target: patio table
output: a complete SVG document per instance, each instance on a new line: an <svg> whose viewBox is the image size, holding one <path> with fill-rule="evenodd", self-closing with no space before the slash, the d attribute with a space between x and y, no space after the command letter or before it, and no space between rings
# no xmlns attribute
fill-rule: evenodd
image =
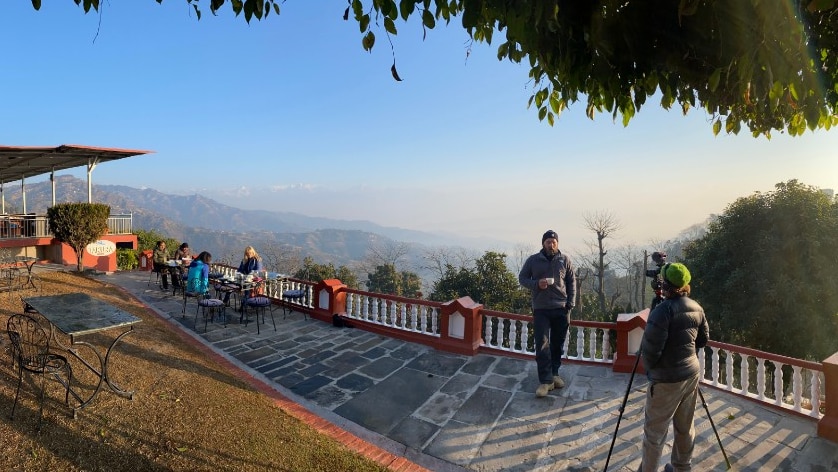
<svg viewBox="0 0 838 472"><path fill-rule="evenodd" d="M22 299L26 304L50 322L51 336L57 346L66 351L81 362L97 379L95 388L90 396L85 398L71 388L70 393L80 404L72 409L74 418L77 411L89 405L103 388L103 384L108 386L111 391L124 398L133 399L133 391L128 391L118 386L111 378L108 371L109 362L114 348L121 339L133 331L133 325L139 323L141 319L106 302L82 293L71 293L62 295L33 297ZM76 338L80 336L125 327L102 353L94 346ZM96 357L91 360L83 356L78 347L86 347ZM65 345L59 337L57 331L69 336L69 345Z"/></svg>

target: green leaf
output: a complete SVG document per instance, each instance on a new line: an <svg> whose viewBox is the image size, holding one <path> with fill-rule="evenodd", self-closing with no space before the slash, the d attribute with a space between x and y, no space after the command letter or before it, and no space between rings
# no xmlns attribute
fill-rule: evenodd
<svg viewBox="0 0 838 472"><path fill-rule="evenodd" d="M483 0L465 0L463 4L463 11L462 24L464 28L468 29L477 26L480 17L482 12L483 4Z"/></svg>
<svg viewBox="0 0 838 472"><path fill-rule="evenodd" d="M551 127L554 126L555 118L553 113L551 112L547 114L547 117L548 123Z"/></svg>
<svg viewBox="0 0 838 472"><path fill-rule="evenodd" d="M361 18L359 22L360 30L363 34L365 31L366 33L369 28L370 18L369 14L364 14Z"/></svg>
<svg viewBox="0 0 838 472"><path fill-rule="evenodd" d="M414 12L415 8L415 2L412 0L401 0L400 5L400 14L403 20L407 20L410 15Z"/></svg>
<svg viewBox="0 0 838 472"><path fill-rule="evenodd" d="M371 51L374 45L375 41L375 36L373 32L369 30L362 40L362 44L363 48L367 51Z"/></svg>
<svg viewBox="0 0 838 472"><path fill-rule="evenodd" d="M36 10L40 10L41 4L41 0L32 0L32 4L34 9Z"/></svg>
<svg viewBox="0 0 838 472"><path fill-rule="evenodd" d="M548 111L546 107L541 107L543 108L539 108L538 117L539 117L539 121L543 121L547 114L547 110Z"/></svg>
<svg viewBox="0 0 838 472"><path fill-rule="evenodd" d="M428 9L424 9L422 15L423 25L432 30L435 26L435 20L433 14Z"/></svg>
<svg viewBox="0 0 838 472"><path fill-rule="evenodd" d="M391 34L396 35L397 33L396 27L394 21L388 17L384 18L384 26L386 31Z"/></svg>
<svg viewBox="0 0 838 472"><path fill-rule="evenodd" d="M713 134L717 136L721 130L721 124L722 126L721 120L722 119L718 118L714 121L713 126Z"/></svg>
<svg viewBox="0 0 838 472"><path fill-rule="evenodd" d="M715 92L717 90L720 80L722 69L717 67L710 76L708 80L708 85L711 92Z"/></svg>

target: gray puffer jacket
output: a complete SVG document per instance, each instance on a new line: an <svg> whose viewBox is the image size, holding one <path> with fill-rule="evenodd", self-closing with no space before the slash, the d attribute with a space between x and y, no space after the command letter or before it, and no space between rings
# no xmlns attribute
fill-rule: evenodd
<svg viewBox="0 0 838 472"><path fill-rule="evenodd" d="M684 381L698 374L700 368L696 350L705 346L709 338L709 327L703 309L698 303L686 296L664 300L649 314L641 346L643 364L649 378L654 382L669 383Z"/></svg>

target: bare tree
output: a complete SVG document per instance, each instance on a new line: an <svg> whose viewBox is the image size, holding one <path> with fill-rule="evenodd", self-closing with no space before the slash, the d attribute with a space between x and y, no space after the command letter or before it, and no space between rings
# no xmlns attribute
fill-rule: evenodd
<svg viewBox="0 0 838 472"><path fill-rule="evenodd" d="M634 308L643 306L643 300L641 294L642 288L645 283L644 277L643 260L644 255L639 248L632 244L629 244L616 249L617 254L615 259L617 263L617 268L624 274L622 278L629 302Z"/></svg>
<svg viewBox="0 0 838 472"><path fill-rule="evenodd" d="M471 267L473 263L479 256L464 248L456 247L435 247L425 251L422 257L425 263L421 268L432 272L435 276L436 281L445 276L446 268L449 266L457 268L464 267Z"/></svg>
<svg viewBox="0 0 838 472"><path fill-rule="evenodd" d="M296 273L299 269L303 267L303 258L301 248L288 245L284 245L275 242L271 243L265 243L260 254L263 260L263 265L270 270L288 274Z"/></svg>
<svg viewBox="0 0 838 472"><path fill-rule="evenodd" d="M604 285L605 273L608 266L605 258L607 254L606 246L604 240L620 229L621 225L617 219L611 212L605 211L598 211L593 213L588 213L584 215L585 227L596 235L597 259L592 262L596 284L594 290L597 294L600 309L603 313L607 313L606 301L606 297Z"/></svg>
<svg viewBox="0 0 838 472"><path fill-rule="evenodd" d="M535 252L531 246L520 242L513 247L513 253L509 260L510 270L517 276L520 272L527 258Z"/></svg>

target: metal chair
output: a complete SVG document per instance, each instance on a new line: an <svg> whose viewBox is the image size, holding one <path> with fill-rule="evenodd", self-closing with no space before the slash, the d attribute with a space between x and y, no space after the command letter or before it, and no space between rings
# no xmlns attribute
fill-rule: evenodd
<svg viewBox="0 0 838 472"><path fill-rule="evenodd" d="M254 311L256 316L257 334L260 334L259 321L259 315L262 314L262 322L264 325L265 319L265 311L269 310L274 328L275 332L277 330L273 313L273 304L270 298L259 295L257 296L250 297L245 300L244 304L242 317L245 324L249 323L249 316L250 310Z"/></svg>
<svg viewBox="0 0 838 472"><path fill-rule="evenodd" d="M198 312L201 311L203 315L205 323L205 333L207 330L208 322L214 320L217 316L223 318L225 328L227 324L226 308L222 300L215 298L211 298L205 294L203 297L197 297L198 301L196 311L194 328L197 333Z"/></svg>
<svg viewBox="0 0 838 472"><path fill-rule="evenodd" d="M147 286L150 286L152 275L153 274L157 275L156 276L155 280L155 284L159 286L160 284L160 270L156 268L152 268L152 269L149 273L149 277L147 282Z"/></svg>
<svg viewBox="0 0 838 472"><path fill-rule="evenodd" d="M298 305L302 303L306 295L305 291L302 289L296 289L292 290L285 290L282 292L283 306L283 320L293 309L293 305ZM305 311L301 311L304 315L304 319L307 319L307 315Z"/></svg>
<svg viewBox="0 0 838 472"><path fill-rule="evenodd" d="M65 404L69 405L70 384L72 379L72 368L66 357L50 352L50 336L34 317L26 314L15 314L8 319L7 326L7 331L11 342L13 361L17 366L18 382L10 419L14 419L14 415L19 396L21 386L25 372L38 375L41 379L41 383L39 395L39 416L36 430L40 431L42 422L46 385L46 374L58 376L62 372L66 372L68 382L64 383L59 376L59 381L65 386Z"/></svg>

